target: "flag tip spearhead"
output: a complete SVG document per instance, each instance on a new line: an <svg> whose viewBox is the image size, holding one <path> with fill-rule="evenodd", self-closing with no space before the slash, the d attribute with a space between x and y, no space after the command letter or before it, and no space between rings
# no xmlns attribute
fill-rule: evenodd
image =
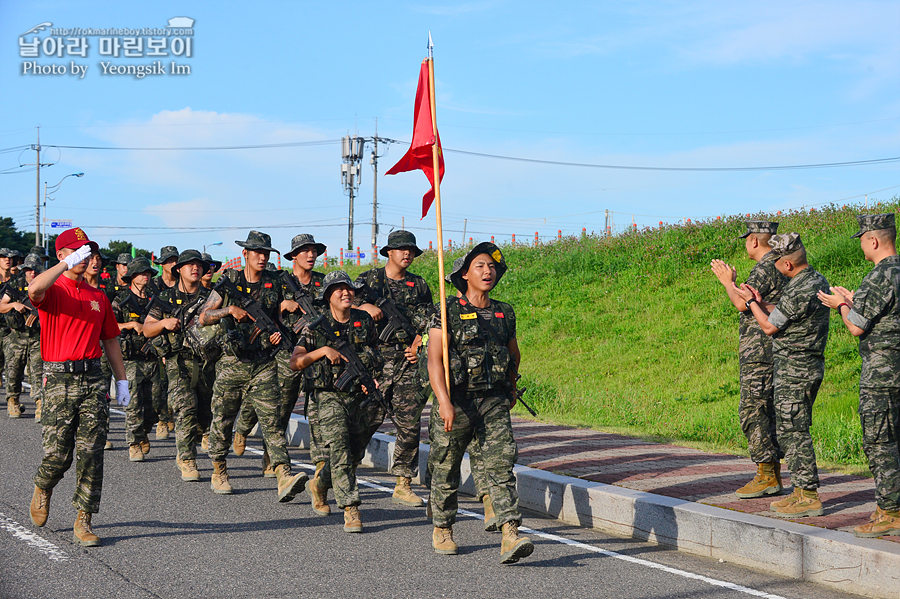
<svg viewBox="0 0 900 599"><path fill-rule="evenodd" d="M428 36L428 51L432 51L434 46L430 30Z"/></svg>

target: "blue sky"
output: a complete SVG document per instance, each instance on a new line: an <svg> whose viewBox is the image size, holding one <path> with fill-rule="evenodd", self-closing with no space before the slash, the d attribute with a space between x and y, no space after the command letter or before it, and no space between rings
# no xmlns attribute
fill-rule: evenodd
<svg viewBox="0 0 900 599"><path fill-rule="evenodd" d="M347 243L348 203L340 182L340 145L334 142L346 134L375 135L398 140L410 140L415 86L429 31L434 37L438 116L447 170L442 188L445 237L457 242L466 237L522 240L603 229L609 209L619 230L635 221L640 227L719 215L778 210L889 198L900 191L898 163L827 169L728 172L640 171L545 165L472 156L451 150L576 163L664 167L737 167L828 163L900 157L900 4L893 2L584 2L351 3L241 2L191 3L19 2L0 0L0 88L5 91L0 118L0 150L33 144L38 124L44 149L41 179L52 185L71 172L85 172L83 179L67 178L48 206L49 219L71 219L101 243L122 238L152 250L171 243L183 249L223 241L211 251L220 258L236 256L249 228L267 231L283 252L298 232L311 232L336 256ZM154 59L99 56L99 37L89 37L87 56L21 58L18 38L43 21L60 28L161 28L178 15L195 19L191 58L175 58L192 69L189 76L102 75L101 61L120 65L152 63ZM427 183L421 172L382 176L406 149L393 143L379 160L379 246L401 222L416 233L422 247L436 240L434 214L418 219ZM33 229L36 175L18 164L34 162L34 151L0 153L0 171L23 171L0 175L0 216L12 216L20 228ZM368 145L355 216L355 244L370 254L373 188ZM216 151L58 150L49 146L158 147L241 146L322 141L305 147ZM87 64L86 76L22 74L25 61L48 65Z"/></svg>

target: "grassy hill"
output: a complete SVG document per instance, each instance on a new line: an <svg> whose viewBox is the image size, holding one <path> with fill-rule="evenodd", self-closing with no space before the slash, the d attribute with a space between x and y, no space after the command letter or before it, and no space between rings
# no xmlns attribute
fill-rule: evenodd
<svg viewBox="0 0 900 599"><path fill-rule="evenodd" d="M718 257L737 267L739 283L753 266L737 236L745 232L744 218L725 217L715 220L606 238L587 236L565 238L552 244L505 246L509 271L495 290L495 297L515 305L524 384L528 387L527 401L538 411L542 420L696 445L708 449L745 454L747 445L736 418L739 398L737 344L738 316L708 265ZM860 363L856 342L833 312L826 356L826 375L815 406L812 432L820 464L859 470L865 463L857 414ZM855 216L865 210L835 207L779 215L757 214L751 218L780 221L780 233L798 231L807 247L811 264L833 284L854 289L872 265L864 261L858 240L849 238L858 228ZM427 251L410 269L425 277L437 297L437 253ZM895 212L900 206L896 198L867 212ZM444 257L448 267L461 250ZM350 267L352 276L365 269Z"/></svg>

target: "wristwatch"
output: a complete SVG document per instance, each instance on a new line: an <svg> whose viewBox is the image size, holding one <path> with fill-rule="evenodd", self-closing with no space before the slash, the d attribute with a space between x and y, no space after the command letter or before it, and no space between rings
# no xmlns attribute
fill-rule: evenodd
<svg viewBox="0 0 900 599"><path fill-rule="evenodd" d="M751 312L751 303L755 303L758 302L754 299L756 298L751 298L751 299L745 302L745 306L749 312L750 310Z"/></svg>

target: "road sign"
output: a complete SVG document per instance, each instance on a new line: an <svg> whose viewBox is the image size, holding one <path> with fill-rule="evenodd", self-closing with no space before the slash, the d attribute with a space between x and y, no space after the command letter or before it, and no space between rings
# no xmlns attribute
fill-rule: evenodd
<svg viewBox="0 0 900 599"><path fill-rule="evenodd" d="M49 222L52 229L66 229L72 227L72 220L54 220Z"/></svg>
<svg viewBox="0 0 900 599"><path fill-rule="evenodd" d="M356 259L357 257L357 253L355 252L347 252L343 255L345 259ZM358 257L363 260L366 256L366 253L362 252L360 252Z"/></svg>

